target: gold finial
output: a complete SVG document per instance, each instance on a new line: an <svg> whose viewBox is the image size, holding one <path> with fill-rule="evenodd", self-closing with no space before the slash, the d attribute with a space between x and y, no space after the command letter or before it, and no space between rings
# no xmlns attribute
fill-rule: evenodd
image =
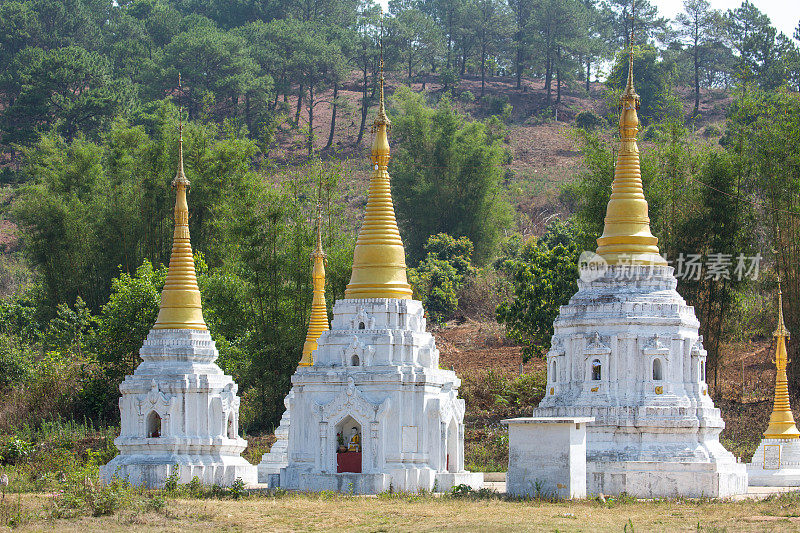
<svg viewBox="0 0 800 533"><path fill-rule="evenodd" d="M397 224L391 196L390 179L387 168L390 157L388 133L391 123L385 112L384 95L384 72L382 38L381 34L380 45L381 50L380 69L380 103L377 117L374 122L373 131L375 137L372 148L373 173L370 179L369 193L364 221L359 233L354 254L353 269L350 282L346 288L345 297L349 299L366 298L391 298L410 299L413 294L407 280L404 249Z"/></svg>
<svg viewBox="0 0 800 533"><path fill-rule="evenodd" d="M191 186L189 180L186 178L184 170L183 147L182 122L182 111L179 105L178 109L179 117L179 133L178 156L178 167L176 175L172 183L173 187L177 187L178 183L182 183L187 187ZM182 90L181 75L179 72L178 77L178 93Z"/></svg>
<svg viewBox="0 0 800 533"><path fill-rule="evenodd" d="M325 260L326 256L322 248L321 230L322 226L322 206L318 202L317 209L316 240L316 247L311 256L313 262L312 273L313 295L311 312L307 336L303 348L300 366L311 366L313 362L312 352L317 348L317 341L322 333L329 330L329 326L325 296Z"/></svg>
<svg viewBox="0 0 800 533"><path fill-rule="evenodd" d="M800 433L796 426L790 406L786 369L788 362L788 357L786 347L786 340L790 335L784 324L782 306L781 280L779 275L778 280L778 325L774 334L776 338L776 352L774 362L776 366L776 377L773 410L771 414L768 427L764 434L765 438L780 439L795 439L800 437Z"/></svg>
<svg viewBox="0 0 800 533"><path fill-rule="evenodd" d="M184 174L182 144L182 120L179 107L179 147L178 168L176 176L172 183L176 190L176 202L174 212L174 223L173 244L167 276L161 296L160 310L154 329L184 329L207 330L203 317L200 294L197 282L188 224L189 216L187 198L187 189L190 183ZM180 74L177 87L181 88Z"/></svg>
<svg viewBox="0 0 800 533"><path fill-rule="evenodd" d="M657 245L658 240L651 232L648 205L643 193L637 136L639 123L637 111L640 105L640 100L633 87L633 14L634 4L632 11L632 24L629 54L629 69L627 85L620 99L620 116L619 127L621 143L616 164L611 197L607 206L603 235L598 240L597 254L601 256L610 264L644 264L666 266L666 262L659 252Z"/></svg>
<svg viewBox="0 0 800 533"><path fill-rule="evenodd" d="M382 40L383 36L383 21L381 16L380 24L381 26L379 42L380 55L379 70L379 107L377 115L373 125L373 133L378 133L379 127L381 125L385 125L387 130L391 131L391 122L388 117L385 110L384 89L385 80L384 75L384 67L383 44ZM385 146L388 154L388 140Z"/></svg>

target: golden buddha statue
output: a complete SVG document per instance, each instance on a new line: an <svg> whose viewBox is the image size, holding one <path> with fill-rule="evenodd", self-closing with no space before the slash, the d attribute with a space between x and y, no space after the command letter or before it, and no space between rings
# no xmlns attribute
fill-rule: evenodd
<svg viewBox="0 0 800 533"><path fill-rule="evenodd" d="M357 427L353 427L353 433L351 436L348 447L348 452L361 452L361 445L360 443L361 437Z"/></svg>

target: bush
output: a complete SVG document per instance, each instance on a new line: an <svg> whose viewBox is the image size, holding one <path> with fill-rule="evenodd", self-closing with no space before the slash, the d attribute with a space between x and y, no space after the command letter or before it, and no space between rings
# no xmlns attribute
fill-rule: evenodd
<svg viewBox="0 0 800 533"><path fill-rule="evenodd" d="M462 102L469 103L473 103L475 100L475 96L471 91L467 90L460 92L459 98Z"/></svg>
<svg viewBox="0 0 800 533"><path fill-rule="evenodd" d="M575 116L575 123L576 127L588 130L593 130L603 124L603 119L595 113L591 111L582 111Z"/></svg>
<svg viewBox="0 0 800 533"><path fill-rule="evenodd" d="M712 124L705 128L702 134L704 138L721 137L722 131L720 127L716 125Z"/></svg>
<svg viewBox="0 0 800 533"><path fill-rule="evenodd" d="M514 288L514 297L503 302L496 310L497 322L507 325L509 336L523 345L523 357L525 361L534 356L542 357L548 351L553 333L553 322L557 318L560 306L566 304L577 289L576 281L578 277L578 259L582 249L583 238L575 227L556 221L548 229L542 237L530 239L520 250L511 250L512 256L498 262L500 270L510 275Z"/></svg>
<svg viewBox="0 0 800 533"><path fill-rule="evenodd" d="M467 276L474 274L475 270L471 264L471 257L473 250L473 245L466 236L456 239L444 233L430 236L425 246L428 255L416 268L408 269L409 280L422 302L430 318L436 323L440 323L452 317L458 305L457 293Z"/></svg>
<svg viewBox="0 0 800 533"><path fill-rule="evenodd" d="M483 97L482 101L487 113L491 115L503 115L509 105L509 99L507 95L502 95L498 96L494 95L488 95Z"/></svg>

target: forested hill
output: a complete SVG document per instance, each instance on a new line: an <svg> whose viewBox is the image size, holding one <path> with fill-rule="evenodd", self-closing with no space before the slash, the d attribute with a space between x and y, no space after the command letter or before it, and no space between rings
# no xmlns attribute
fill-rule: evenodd
<svg viewBox="0 0 800 533"><path fill-rule="evenodd" d="M141 121L155 103L174 93L179 71L185 82L180 101L192 119L243 126L263 150L273 143L277 132L290 128L307 151L362 139L368 122L368 106L374 105L381 9L374 2L357 0L245 1L209 0L63 0L17 0L0 2L0 139L7 167L3 181L18 181L19 149L35 142L40 134L53 130L68 140L78 136L99 140L118 116ZM769 90L784 84L800 88L800 53L797 41L778 32L752 2L727 12L711 10L706 0L688 0L678 20L666 20L648 0L639 0L633 20L629 0L392 0L384 22L386 67L398 80L427 89L430 80L437 80L445 90L459 91L459 80L467 76L481 80L469 97L485 98L486 83L501 75L512 81L508 92L526 89L524 80L543 81L544 98L528 108L530 114L554 114L563 104L563 92L583 87L588 93L590 81L608 75L603 70L628 43L632 21L641 57L653 54L652 70L641 71L642 80L654 79L653 92L643 91L643 102L655 109L664 95L662 85L691 87L697 96L692 110L696 115L701 88L727 88L742 81L751 81ZM335 120L345 120L355 131L354 139L339 139ZM358 98L337 98L344 89L362 95ZM318 113L323 102L333 105L333 113Z"/></svg>
<svg viewBox="0 0 800 533"><path fill-rule="evenodd" d="M680 278L680 291L698 310L712 374L724 356L723 342L767 333L775 273L783 275L789 329L800 329L800 226L793 217L800 212L800 52L797 39L779 33L752 2L726 12L711 10L706 0L688 0L677 20L666 20L648 0L637 0L633 19L630 0L392 0L385 16L372 0L0 0L0 392L13 400L0 405L0 430L54 416L115 421L118 382L137 365L140 344L155 320L171 246L179 113L184 125L185 172L191 183L189 221L205 316L220 351L220 366L235 377L243 397L242 425L249 431L267 429L278 420L305 334L310 301L309 263L317 204L322 204L328 304L343 296L365 199L371 124L377 104L381 34L392 128L392 188L412 284L433 325L467 317L501 325L526 358L546 354L557 309L574 293L578 254L595 248L613 175L618 96L627 74L631 30L636 90L641 96L642 175L654 234L668 258L722 254L732 262L729 277ZM760 270L735 273L736 257L767 255Z"/></svg>

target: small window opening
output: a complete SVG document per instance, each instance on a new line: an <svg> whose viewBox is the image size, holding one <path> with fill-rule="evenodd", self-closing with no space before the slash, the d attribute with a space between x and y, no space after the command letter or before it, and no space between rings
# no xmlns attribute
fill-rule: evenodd
<svg viewBox="0 0 800 533"><path fill-rule="evenodd" d="M231 412L228 417L227 426L227 435L229 439L237 439L237 433L235 429L234 420L234 416Z"/></svg>
<svg viewBox="0 0 800 533"><path fill-rule="evenodd" d="M155 411L151 411L147 419L147 438L159 438L161 435L161 417Z"/></svg>
<svg viewBox="0 0 800 533"><path fill-rule="evenodd" d="M365 329L365 324L364 322L360 322L358 326L358 329L362 330Z"/></svg>
<svg viewBox="0 0 800 533"><path fill-rule="evenodd" d="M354 366L359 366L360 362L358 355L354 354L353 354L351 358L351 365Z"/></svg>
<svg viewBox="0 0 800 533"><path fill-rule="evenodd" d="M700 380L704 382L705 382L706 378L706 365L704 360L699 363L700 367Z"/></svg>
<svg viewBox="0 0 800 533"><path fill-rule="evenodd" d="M551 381L557 381L557 377L556 370L557 370L556 366L556 362L554 359L551 363Z"/></svg>
<svg viewBox="0 0 800 533"><path fill-rule="evenodd" d="M653 359L653 365L652 372L653 380L657 380L659 381L663 379L662 370L662 364L660 359Z"/></svg>
<svg viewBox="0 0 800 533"><path fill-rule="evenodd" d="M592 362L592 380L596 381L601 380L602 376L601 369L601 364L600 360L596 359Z"/></svg>

